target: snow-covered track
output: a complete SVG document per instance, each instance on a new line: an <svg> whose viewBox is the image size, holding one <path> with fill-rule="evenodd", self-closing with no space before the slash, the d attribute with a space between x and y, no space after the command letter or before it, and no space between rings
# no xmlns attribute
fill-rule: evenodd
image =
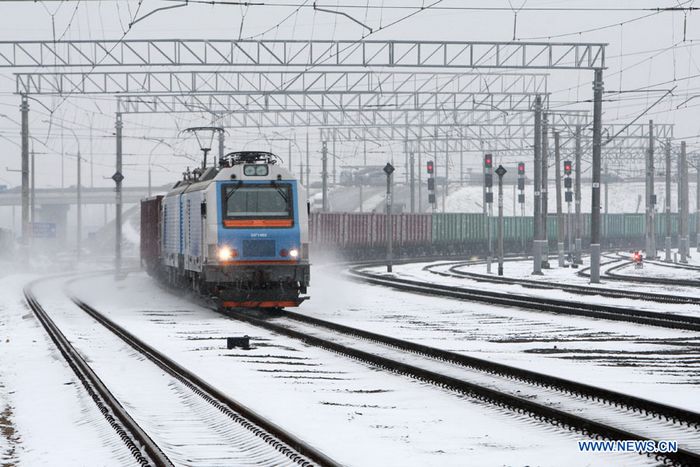
<svg viewBox="0 0 700 467"><path fill-rule="evenodd" d="M24 295L28 305L60 352L102 414L130 451L138 464L145 466L153 466L164 467L173 465L157 444L149 437L133 419L95 373L52 320L34 295L32 289L33 284L28 284L24 290Z"/></svg>
<svg viewBox="0 0 700 467"><path fill-rule="evenodd" d="M227 315L254 325L398 374L404 375L493 405L524 414L557 426L595 437L602 437L615 440L676 439L683 448L676 453L663 454L658 459L676 465L700 465L700 414L596 387L434 348L290 312L284 312L280 315L241 313L227 313Z"/></svg>
<svg viewBox="0 0 700 467"><path fill-rule="evenodd" d="M272 462L276 465L290 464L304 466L318 465L323 466L338 466L339 464L321 452L282 428L238 402L214 387L192 372L177 363L114 322L94 308L73 296L73 300L76 305L138 352L185 386L227 417L235 424L249 432L256 441L249 436L245 443L251 454L265 450L271 454L262 456L268 461L262 461L263 464Z"/></svg>
<svg viewBox="0 0 700 467"><path fill-rule="evenodd" d="M358 268L352 268L349 273L351 276L373 284L386 286L400 290L416 293L454 298L496 305L560 314L589 317L609 320L630 322L667 328L700 331L700 317L656 312L615 306L592 304L525 295L520 295L509 292L500 292L457 286L451 286L393 277L362 271Z"/></svg>
<svg viewBox="0 0 700 467"><path fill-rule="evenodd" d="M634 276L618 273L619 270L633 263L625 258L620 264L613 266L604 271L604 276L608 279L638 283L649 284L692 287L700 287L700 280L696 280L679 278L670 278L647 276ZM654 261L650 264L670 268L699 270L694 267L684 265L670 264Z"/></svg>
<svg viewBox="0 0 700 467"><path fill-rule="evenodd" d="M438 265L430 265L423 268L428 272L445 277L464 278L485 282L520 285L529 288L555 290L560 290L581 295L596 295L605 297L642 300L663 303L700 304L700 297L634 291L563 283L505 277L464 271L460 268L473 264L466 262L453 264L448 270L450 272L435 270Z"/></svg>

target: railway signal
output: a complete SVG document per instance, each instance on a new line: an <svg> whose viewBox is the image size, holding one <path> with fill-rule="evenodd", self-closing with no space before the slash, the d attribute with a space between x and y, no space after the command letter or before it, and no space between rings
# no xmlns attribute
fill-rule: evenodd
<svg viewBox="0 0 700 467"><path fill-rule="evenodd" d="M484 154L484 186L483 190L484 196L484 213L486 217L487 245L487 273L491 273L492 251L492 245L490 221L491 217L493 217L493 194L492 190L493 184L493 158L492 154Z"/></svg>
<svg viewBox="0 0 700 467"><path fill-rule="evenodd" d="M391 227L392 223L391 219L392 207L392 175L395 169L391 163L387 163L383 169L387 177L386 194L386 224L387 246L387 272L392 272L392 260L393 252L392 231Z"/></svg>
<svg viewBox="0 0 700 467"><path fill-rule="evenodd" d="M567 204L567 209L566 226L568 242L568 260L572 267L577 267L573 251L572 253L573 245L573 231L572 206L573 198L572 186L573 186L571 177L572 171L572 163L569 159L563 162L564 168L564 174L565 198L564 200Z"/></svg>
<svg viewBox="0 0 700 467"><path fill-rule="evenodd" d="M520 204L521 220L521 226L522 230L521 235L521 246L523 251L525 251L526 244L525 231L522 227L522 219L524 219L525 209L524 205L525 201L525 162L519 162L517 167L518 175L517 183L518 195L518 203Z"/></svg>
<svg viewBox="0 0 700 467"><path fill-rule="evenodd" d="M498 224L497 228L498 242L498 275L503 276L504 249L503 242L503 177L508 171L500 164L496 170L496 174L498 175Z"/></svg>
<svg viewBox="0 0 700 467"><path fill-rule="evenodd" d="M436 209L435 183L434 172L434 161L430 160L431 161L427 161L427 172L429 176L428 181L428 200L432 207L433 211L437 210Z"/></svg>

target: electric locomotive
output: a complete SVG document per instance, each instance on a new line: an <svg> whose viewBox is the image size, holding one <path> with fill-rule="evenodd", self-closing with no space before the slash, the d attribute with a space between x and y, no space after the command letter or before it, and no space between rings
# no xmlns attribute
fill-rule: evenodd
<svg viewBox="0 0 700 467"><path fill-rule="evenodd" d="M305 299L310 276L308 233L308 206L305 191L291 173L278 164L279 157L267 152L234 152L222 158L217 168L211 167L188 172L162 199L154 198L142 201L142 260L149 272L163 277L174 286L191 288L197 292L216 299L222 307L276 308L297 306ZM157 255L148 253L148 231L158 233ZM158 228L148 227L148 211L158 214Z"/></svg>

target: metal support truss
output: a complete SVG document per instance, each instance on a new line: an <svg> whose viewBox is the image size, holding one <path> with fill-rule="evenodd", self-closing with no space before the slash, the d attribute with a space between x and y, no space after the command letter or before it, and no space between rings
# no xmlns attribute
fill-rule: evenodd
<svg viewBox="0 0 700 467"><path fill-rule="evenodd" d="M0 41L0 67L95 67L124 66L255 66L322 67L332 66L469 68L552 69L603 69L605 65L605 44L599 43L495 42L456 42L375 40L371 41L299 40L187 40L183 39L137 40L40 41Z"/></svg>
<svg viewBox="0 0 700 467"><path fill-rule="evenodd" d="M279 110L252 112L247 111L237 112L222 112L214 115L221 126L232 127L310 127L333 126L365 126L403 124L441 124L464 125L480 123L528 122L528 112L515 112L509 113L488 109L455 111L444 109L422 110L392 109L377 109L370 108L361 110L354 109L310 110ZM132 101L117 105L123 114L159 113L173 113L170 109L163 107L153 108L138 101ZM208 108L189 107L180 109L181 113L207 113ZM577 112L585 117L586 112Z"/></svg>
<svg viewBox="0 0 700 467"><path fill-rule="evenodd" d="M528 118L504 123L474 123L466 125L444 124L419 124L403 125L399 123L388 125L362 126L345 126L322 127L320 133L320 140L353 141L376 141L380 140L399 141L409 141L414 149L424 148L429 140L462 140L466 151L507 152L517 154L527 151L531 152L535 126L532 117ZM603 132L614 134L620 132L619 136L603 149L603 156L608 161L641 161L648 146L647 126L643 124L628 125L623 130L623 125L612 124L603 126ZM556 118L552 118L552 122L559 122L560 127L552 125L553 131L571 126L578 116L574 115L560 115ZM660 139L673 136L673 125L658 125L655 132L655 138ZM561 154L573 157L575 149L574 141L572 137L560 147ZM592 134L582 137L584 154L590 154L592 150Z"/></svg>
<svg viewBox="0 0 700 467"><path fill-rule="evenodd" d="M426 92L447 93L487 92L524 94L529 93L547 94L547 74L469 73L392 72L347 71L343 72L329 71L279 72L175 71L163 72L19 73L15 75L17 94L58 94L62 95L89 94L224 93L269 93L306 94L323 92L338 93L377 93L381 94Z"/></svg>
<svg viewBox="0 0 700 467"><path fill-rule="evenodd" d="M181 95L130 95L120 96L118 102L118 111L124 113L144 113L136 110L137 106L156 112L178 113L194 111L204 111L214 114L241 112L293 111L354 110L384 109L462 111L487 111L495 109L504 112L530 111L536 94L475 92L463 93L436 93L428 92L383 94L371 93L338 93L324 92L319 94L203 94Z"/></svg>

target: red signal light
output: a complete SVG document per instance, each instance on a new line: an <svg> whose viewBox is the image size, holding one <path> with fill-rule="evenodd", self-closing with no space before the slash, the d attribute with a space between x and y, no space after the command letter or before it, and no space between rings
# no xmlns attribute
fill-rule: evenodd
<svg viewBox="0 0 700 467"><path fill-rule="evenodd" d="M524 175L525 173L525 165L523 162L519 162L521 163L518 163L518 174L520 175Z"/></svg>
<svg viewBox="0 0 700 467"><path fill-rule="evenodd" d="M429 174L433 174L434 172L434 165L433 161L428 161L427 164L427 173Z"/></svg>
<svg viewBox="0 0 700 467"><path fill-rule="evenodd" d="M564 164L564 171L566 175L570 175L572 172L572 165L571 161L565 161Z"/></svg>
<svg viewBox="0 0 700 467"><path fill-rule="evenodd" d="M486 168L492 168L493 164L492 154L486 154L484 158L484 164Z"/></svg>

